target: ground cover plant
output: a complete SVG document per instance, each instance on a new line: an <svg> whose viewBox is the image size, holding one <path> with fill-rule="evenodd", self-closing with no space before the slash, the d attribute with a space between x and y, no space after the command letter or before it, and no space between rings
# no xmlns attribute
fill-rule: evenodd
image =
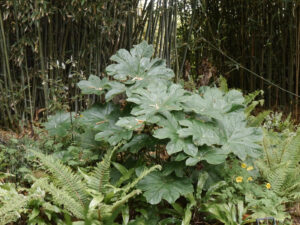
<svg viewBox="0 0 300 225"><path fill-rule="evenodd" d="M143 42L128 51L123 48L110 58L114 63L106 67L107 77L103 78L92 75L77 84L84 95L95 95L96 103L79 114L61 111L49 117L44 125L48 133L45 140L22 144L22 156L28 164L26 169L15 168L23 179L14 186L9 169L4 175L0 185L0 223L33 224L177 224L222 223L228 225L253 223L256 218L273 216L282 224L288 224L291 218L286 209L299 199L299 179L288 174L297 174L299 169L299 136L290 122L284 123L279 131L265 123L265 127L260 125L268 112L263 112L254 118L250 112L263 100L255 100L261 92L255 92L245 96L238 90L229 90L224 84L219 88L215 85L203 87L189 91L173 81L174 75L173 71L167 67L164 60L152 57L154 50L153 46ZM2 154L14 154L13 147L2 146ZM9 161L1 164L2 168L9 168ZM269 135L275 135L279 140L270 139ZM272 150L272 159L268 156ZM283 132L285 127L291 129Z"/></svg>

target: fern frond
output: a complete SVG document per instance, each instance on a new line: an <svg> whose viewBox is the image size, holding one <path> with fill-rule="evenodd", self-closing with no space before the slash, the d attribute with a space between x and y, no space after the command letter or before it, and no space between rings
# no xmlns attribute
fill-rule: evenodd
<svg viewBox="0 0 300 225"><path fill-rule="evenodd" d="M52 156L47 156L41 153L34 151L32 151L35 156L38 157L42 164L47 168L47 172L51 174L54 179L55 184L60 188L66 191L76 202L80 203L83 208L89 203L90 199L86 191L87 189L86 184L82 181L82 177L76 174L68 167L62 164L59 160L55 160Z"/></svg>
<svg viewBox="0 0 300 225"><path fill-rule="evenodd" d="M260 126L263 122L265 120L266 116L270 114L271 111L269 110L265 110L267 111L264 111L255 116L251 116L251 114L248 118L248 120L249 122L248 121L249 126L254 127Z"/></svg>
<svg viewBox="0 0 300 225"><path fill-rule="evenodd" d="M14 222L20 218L20 211L24 210L27 204L31 199L31 197L29 196L25 196L20 194L13 188L8 190L6 189L0 188L0 201L1 205L0 210L0 224L7 224L11 222Z"/></svg>
<svg viewBox="0 0 300 225"><path fill-rule="evenodd" d="M115 209L119 207L125 203L131 198L136 195L137 195L141 194L141 190L137 189L135 190L134 190L128 194L124 196L119 200L114 203L111 207L112 211L116 210Z"/></svg>
<svg viewBox="0 0 300 225"><path fill-rule="evenodd" d="M26 206L30 198L22 195L17 195L11 196L6 200L0 208L0 224L3 225L7 224L11 222L15 222L20 216L19 211L23 210Z"/></svg>
<svg viewBox="0 0 300 225"><path fill-rule="evenodd" d="M39 187L47 192L52 195L54 202L59 205L63 205L65 209L78 219L83 219L84 217L85 206L83 206L75 199L71 195L68 191L56 187L51 183L49 183L47 178L41 178L43 179L38 179L34 184L34 186L38 186Z"/></svg>
<svg viewBox="0 0 300 225"><path fill-rule="evenodd" d="M106 193L107 192L106 188L107 189L106 185L109 185L110 176L110 172L111 160L113 156L113 155L116 151L118 149L123 145L123 142L113 148L112 150L108 150L108 151L103 158L103 160L97 164L96 168L95 168L91 174L91 175L87 181L88 182L88 186L92 189L98 191L102 193Z"/></svg>
<svg viewBox="0 0 300 225"><path fill-rule="evenodd" d="M124 192L124 193L128 193L130 190L131 189L137 185L140 180L141 180L150 173L158 169L159 170L163 169L162 168L160 165L155 165L148 169L144 169L142 173L140 174L138 178L137 178L132 182L128 184L123 188Z"/></svg>
<svg viewBox="0 0 300 225"><path fill-rule="evenodd" d="M273 132L269 132L265 133L264 138L264 159L257 162L257 165L266 179L271 185L273 190L280 196L285 196L292 200L297 198L299 196L298 192L300 192L300 180L299 176L300 169L299 165L300 159L300 130L296 133L291 133L287 136Z"/></svg>
<svg viewBox="0 0 300 225"><path fill-rule="evenodd" d="M286 178L288 174L288 168L284 165L280 164L283 166L281 168L277 168L269 171L269 172L267 175L267 179L270 184L271 184L272 188L276 193L280 193L282 191L282 187L286 181Z"/></svg>
<svg viewBox="0 0 300 225"><path fill-rule="evenodd" d="M284 150L283 149L282 156L282 161L289 161L291 167L295 167L299 165L298 164L300 160L300 133L299 131L295 134L297 135L291 138L291 139Z"/></svg>
<svg viewBox="0 0 300 225"><path fill-rule="evenodd" d="M124 196L123 196L117 201L113 203L113 205L102 204L99 206L99 210L101 214L101 218L105 220L105 218L110 217L113 212L118 208L127 202L128 200L136 195L139 195L141 192L141 190L137 189L135 190L134 190L128 194Z"/></svg>

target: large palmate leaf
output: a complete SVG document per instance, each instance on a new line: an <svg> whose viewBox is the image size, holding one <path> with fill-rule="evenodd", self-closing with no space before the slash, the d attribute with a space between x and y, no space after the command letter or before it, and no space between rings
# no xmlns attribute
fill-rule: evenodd
<svg viewBox="0 0 300 225"><path fill-rule="evenodd" d="M184 105L184 109L187 111L193 111L199 114L222 120L224 114L243 107L244 97L243 99L242 93L236 90L231 90L225 94L217 88L212 88L206 87L202 95L194 94L186 98Z"/></svg>
<svg viewBox="0 0 300 225"><path fill-rule="evenodd" d="M248 156L256 158L261 154L261 147L258 143L262 142L262 132L260 128L248 127L243 113L232 113L225 116L222 121L220 121L224 128L226 137L224 142L222 148L225 151L231 152L238 156L243 162L246 158Z"/></svg>
<svg viewBox="0 0 300 225"><path fill-rule="evenodd" d="M132 137L132 131L128 130L116 125L116 123L121 116L122 116L121 112L117 109L115 105L111 104L106 104L102 106L96 105L82 113L82 116L79 121L83 124L90 126L93 130L97 131L95 138L98 141L106 141L112 145L116 144L123 139L128 140Z"/></svg>
<svg viewBox="0 0 300 225"><path fill-rule="evenodd" d="M216 165L225 162L226 159L229 153L220 148L205 146L204 146L200 148L196 156L194 157L189 157L186 161L186 165L190 166L194 166L195 165L199 162L204 160L208 162L210 164Z"/></svg>
<svg viewBox="0 0 300 225"><path fill-rule="evenodd" d="M132 131L130 131L115 125L112 121L111 123L107 123L109 124L100 132L96 134L95 139L95 140L99 141L104 140L108 142L109 144L114 145L115 145L122 140L127 140L131 139L132 135Z"/></svg>
<svg viewBox="0 0 300 225"><path fill-rule="evenodd" d="M83 94L93 94L100 95L104 93L106 91L108 91L105 96L106 100L108 101L112 99L115 96L125 92L126 88L124 84L114 81L110 81L106 78L103 78L102 80L98 77L94 75L90 75L89 79L87 80L79 81L78 86L81 90Z"/></svg>
<svg viewBox="0 0 300 225"><path fill-rule="evenodd" d="M94 128L94 129L100 125L105 123L110 120L117 120L117 119L120 114L119 110L118 110L117 106L111 103L109 103L104 105L96 104L82 113L79 120L82 125L88 126Z"/></svg>
<svg viewBox="0 0 300 225"><path fill-rule="evenodd" d="M95 94L100 95L105 92L103 91L108 88L107 84L109 82L107 78L103 78L102 80L98 77L94 75L90 75L88 80L83 80L78 83L78 86L81 90L83 94Z"/></svg>
<svg viewBox="0 0 300 225"><path fill-rule="evenodd" d="M109 81L107 85L109 87L108 90L108 91L105 96L106 101L108 101L112 99L114 97L125 92L126 90L126 86L124 84L114 81Z"/></svg>
<svg viewBox="0 0 300 225"><path fill-rule="evenodd" d="M162 201L162 198L170 203L174 203L180 196L188 194L193 192L193 187L190 180L186 178L182 178L178 179L178 177L170 176L164 176L160 173L154 172L149 175L139 182L138 186L141 190L145 191L143 195L145 196L147 201L151 204L157 204Z"/></svg>
<svg viewBox="0 0 300 225"><path fill-rule="evenodd" d="M58 112L54 115L50 116L49 115L48 122L44 123L45 128L51 136L59 136L61 137L67 135L70 130L71 126L71 118L74 118L74 113L71 114L67 112Z"/></svg>
<svg viewBox="0 0 300 225"><path fill-rule="evenodd" d="M181 125L188 128L183 128L179 130L178 131L179 136L183 138L185 138L189 136L192 136L193 141L195 145L200 146L204 145L205 144L209 146L222 144L221 143L221 139L220 137L221 135L217 128L215 123L202 121L194 119L195 120L183 120L179 121L180 125Z"/></svg>
<svg viewBox="0 0 300 225"><path fill-rule="evenodd" d="M127 50L123 49L120 50L114 55L109 59L118 63L116 64L109 65L106 69L107 74L114 77L114 79L124 81L128 84L135 84L143 86L148 84L153 78L164 79L168 80L175 76L172 70L166 67L165 61L161 59L150 59L154 52L153 45L148 45L145 41L135 46L128 52Z"/></svg>
<svg viewBox="0 0 300 225"><path fill-rule="evenodd" d="M182 109L181 105L185 98L185 94L186 92L180 85L172 84L168 86L163 83L159 82L154 82L154 81L148 85L147 88L140 88L132 91L130 96L127 101L136 103L138 106L134 107L131 113L136 116L145 116L145 119L151 122L151 118L156 114L164 114L173 111L177 111Z"/></svg>
<svg viewBox="0 0 300 225"><path fill-rule="evenodd" d="M198 148L192 143L190 139L185 139L178 136L180 135L176 132L181 128L178 122L179 118L174 116L175 115L170 115L167 120L160 120L159 125L163 127L159 129L158 129L154 132L153 136L159 139L166 139L166 138L170 139L166 147L167 151L169 155L182 151L189 155L194 156L197 154Z"/></svg>

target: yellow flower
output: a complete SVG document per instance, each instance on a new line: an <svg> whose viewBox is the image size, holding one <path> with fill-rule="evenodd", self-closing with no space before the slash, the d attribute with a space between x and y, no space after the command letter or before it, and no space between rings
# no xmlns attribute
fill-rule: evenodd
<svg viewBox="0 0 300 225"><path fill-rule="evenodd" d="M252 177L248 177L247 181L253 181L253 178Z"/></svg>
<svg viewBox="0 0 300 225"><path fill-rule="evenodd" d="M253 166L249 166L247 169L247 171L250 171L254 169Z"/></svg>
<svg viewBox="0 0 300 225"><path fill-rule="evenodd" d="M80 116L81 118L84 117L82 114Z"/></svg>
<svg viewBox="0 0 300 225"><path fill-rule="evenodd" d="M239 176L237 177L236 178L236 182L239 183L243 181L243 177Z"/></svg>
<svg viewBox="0 0 300 225"><path fill-rule="evenodd" d="M242 163L241 166L242 168L246 168L248 166L244 163Z"/></svg>
<svg viewBox="0 0 300 225"><path fill-rule="evenodd" d="M271 188L271 184L269 183L267 183L266 186L267 189L270 189Z"/></svg>

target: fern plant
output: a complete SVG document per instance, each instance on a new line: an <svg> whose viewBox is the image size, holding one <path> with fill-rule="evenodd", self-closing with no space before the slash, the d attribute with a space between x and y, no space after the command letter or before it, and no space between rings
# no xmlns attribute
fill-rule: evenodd
<svg viewBox="0 0 300 225"><path fill-rule="evenodd" d="M25 207L30 200L31 199L29 196L25 196L21 194L19 194L13 185L8 183L6 184L1 184L0 187L0 203L1 201L0 210L0 224L3 225L8 223L17 221L21 216L21 212L24 211Z"/></svg>
<svg viewBox="0 0 300 225"><path fill-rule="evenodd" d="M37 152L33 153L38 157L42 164L47 170L49 177L37 180L34 185L40 187L53 196L53 201L59 205L63 205L65 209L78 219L84 219L87 217L92 220L109 223L108 221L112 222L117 215L117 209L126 203L129 198L141 193L140 189L132 190L139 181L153 171L161 167L159 166L154 166L149 169L144 170L135 180L121 187L121 183L119 183L117 187L110 184L110 171L112 156L121 145L120 144L108 151L101 162L95 167L91 174L86 174L81 171L74 173L71 169L55 159L51 156L46 156Z"/></svg>
<svg viewBox="0 0 300 225"><path fill-rule="evenodd" d="M64 210L70 214L74 218L80 221L86 220L93 221L92 224L112 224L122 206L131 198L141 193L141 190L134 188L139 181L155 170L160 168L160 166L154 166L148 169L143 170L141 174L131 182L128 182L130 177L126 173L126 178L121 178L122 181L127 181L127 184L122 186L123 182L120 182L115 186L110 183L110 177L111 161L114 154L121 145L121 143L107 152L103 159L93 170L89 175L79 170L76 174L70 168L49 154L48 156L36 151L30 150L39 160L42 166L46 171L48 176L37 179L32 186L32 189L38 189L43 190L52 196L52 201L59 206L63 206ZM1 220L8 222L17 217L27 204L32 196L25 196L16 192L10 192L0 189L0 197L6 196L7 201L2 201L2 205L0 209Z"/></svg>
<svg viewBox="0 0 300 225"><path fill-rule="evenodd" d="M265 130L264 135L263 145L264 155L263 159L259 160L257 164L261 171L263 175L266 179L271 185L272 190L276 192L279 196L285 196L292 201L300 199L300 180L299 176L300 168L299 161L300 163L300 129L295 134L294 132L282 133L278 133L270 130L270 131Z"/></svg>

